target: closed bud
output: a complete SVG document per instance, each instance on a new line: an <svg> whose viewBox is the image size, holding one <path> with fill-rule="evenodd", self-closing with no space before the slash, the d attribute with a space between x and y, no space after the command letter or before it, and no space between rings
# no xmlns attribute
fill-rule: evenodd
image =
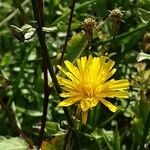
<svg viewBox="0 0 150 150"><path fill-rule="evenodd" d="M123 19L123 15L124 11L123 11L118 8L113 9L115 10L109 11L110 12L109 17L112 22L112 32L114 36L117 32L118 32L120 24L120 22L124 22Z"/></svg>
<svg viewBox="0 0 150 150"><path fill-rule="evenodd" d="M144 52L149 53L150 53L150 33L146 33L143 38L143 40Z"/></svg>
<svg viewBox="0 0 150 150"><path fill-rule="evenodd" d="M91 17L90 17L86 19L85 19L83 23L82 24L82 28L85 32L87 36L92 38L93 36L94 29L96 28L98 24L97 23L95 19Z"/></svg>

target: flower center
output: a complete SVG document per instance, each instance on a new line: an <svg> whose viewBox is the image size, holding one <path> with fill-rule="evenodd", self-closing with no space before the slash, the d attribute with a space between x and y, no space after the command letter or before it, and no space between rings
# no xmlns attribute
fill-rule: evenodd
<svg viewBox="0 0 150 150"><path fill-rule="evenodd" d="M94 98L95 94L95 92L94 88L90 85L86 85L82 87L82 93L85 98Z"/></svg>

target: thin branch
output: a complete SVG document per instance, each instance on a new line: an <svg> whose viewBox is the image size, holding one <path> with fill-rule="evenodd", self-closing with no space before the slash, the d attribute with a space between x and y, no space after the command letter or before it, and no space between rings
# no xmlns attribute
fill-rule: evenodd
<svg viewBox="0 0 150 150"><path fill-rule="evenodd" d="M68 25L67 34L65 39L65 43L64 44L62 53L58 64L61 65L63 60L64 54L66 52L69 38L70 34L71 27L73 15L74 10L75 6L75 4L76 0L73 0L71 1L70 10L71 8L70 12L70 16L68 21ZM58 71L57 69L56 73Z"/></svg>
<svg viewBox="0 0 150 150"><path fill-rule="evenodd" d="M47 68L48 70L47 61L45 58L45 57L43 57L43 64L44 80L44 93L43 108L43 114L41 120L41 127L39 137L38 149L40 149L40 146L41 148L44 133L44 129L45 129L47 117L48 105L49 90L48 81L48 80ZM38 0L37 3L40 17L42 26L44 26L43 10L43 0ZM44 36L44 41L45 39L45 34Z"/></svg>
<svg viewBox="0 0 150 150"><path fill-rule="evenodd" d="M41 50L42 56L46 61L48 68L48 70L51 76L52 80L54 84L54 86L58 94L62 93L61 92L61 89L58 83L58 81L54 72L50 57L49 56L47 46L46 47L44 32L42 30L42 26L41 21L39 15L38 8L36 0L32 0L33 14L34 12L35 20L37 21L37 25L38 25L36 29L37 31L37 33L41 47ZM66 116L69 122L71 123L69 123L72 127L73 125L73 121L70 120L72 120L70 116L69 115L68 110L67 112L65 108L65 110Z"/></svg>
<svg viewBox="0 0 150 150"><path fill-rule="evenodd" d="M87 1L80 4L76 5L75 10L76 11L81 9L89 7L87 6L89 5L95 3L96 0L89 0L91 1ZM57 25L60 21L64 20L69 14L69 11L66 11L66 12L52 23L52 27L53 26Z"/></svg>
<svg viewBox="0 0 150 150"><path fill-rule="evenodd" d="M32 5L34 17L37 22L37 27L36 29L38 37L40 43L42 56L47 65L49 73L50 73L52 80L54 84L54 86L58 94L62 93L61 92L61 89L58 83L58 81L54 72L50 57L49 56L48 50L47 47L45 40L44 32L42 30L42 24L39 11L38 7L38 3L37 0L32 0ZM75 127L72 117L71 117L67 108L64 108L64 112L66 116L67 120L68 123L71 128L75 128ZM75 140L78 141L78 138L75 133L74 136L75 134Z"/></svg>
<svg viewBox="0 0 150 150"><path fill-rule="evenodd" d="M45 40L45 36L43 31L42 30L42 24L39 11L38 6L37 0L32 0L32 6L35 20L37 21L37 27L36 29L40 44L41 48L41 53L44 60L45 58L48 68L50 74L55 87L58 93L61 93L61 89L58 83L57 79L55 75L51 61L51 59L50 59L47 47Z"/></svg>
<svg viewBox="0 0 150 150"><path fill-rule="evenodd" d="M10 123L22 137L27 143L28 144L30 149L33 149L34 147L32 141L31 143L31 139L30 141L23 132L18 126L15 120L14 115L10 110L11 109L8 109L2 99L0 99L0 104L5 111L8 117Z"/></svg>
<svg viewBox="0 0 150 150"><path fill-rule="evenodd" d="M49 90L48 81L47 66L47 62L46 64L45 60L43 60L43 64L44 76L44 94L43 109L43 113L41 121L41 127L40 131L39 140L38 149L40 149L40 146L41 148L44 132L44 131L46 124L47 117L48 105Z"/></svg>
<svg viewBox="0 0 150 150"><path fill-rule="evenodd" d="M66 53L69 38L70 34L71 26L72 22L73 14L75 7L76 0L72 0L70 6L70 14L68 22L68 27L66 36L64 46L63 44L63 48L60 59L59 60L58 64L61 65L64 57L65 51ZM69 140L71 135L72 139L74 135L75 136L78 137L77 133L73 131L69 130L65 138L65 141L64 148L62 149L66 150L67 148L67 143L75 142L71 140L71 141ZM77 146L78 144L78 149L80 149L80 144L78 140L76 139L77 144L76 142ZM58 69L56 69L56 74L58 73ZM71 146L70 149L72 149L71 147L73 146L69 145ZM71 142L68 142L69 141Z"/></svg>

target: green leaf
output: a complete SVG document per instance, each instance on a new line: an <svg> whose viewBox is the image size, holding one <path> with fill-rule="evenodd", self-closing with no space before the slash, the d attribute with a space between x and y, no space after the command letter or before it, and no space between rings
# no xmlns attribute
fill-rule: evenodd
<svg viewBox="0 0 150 150"><path fill-rule="evenodd" d="M48 133L54 134L59 130L58 125L57 123L48 121L46 123L46 128L47 132L50 132Z"/></svg>
<svg viewBox="0 0 150 150"><path fill-rule="evenodd" d="M57 24L58 31L62 32L66 32L68 27L65 22L62 21ZM80 27L81 25L81 23L76 21L77 22L72 23L71 26L71 31L73 31Z"/></svg>
<svg viewBox="0 0 150 150"><path fill-rule="evenodd" d="M121 150L120 143L120 138L119 131L117 129L115 132L114 130L113 137L113 149L116 150Z"/></svg>
<svg viewBox="0 0 150 150"><path fill-rule="evenodd" d="M36 117L41 117L42 116L42 112L34 110L30 110L22 107L16 106L16 110L29 116Z"/></svg>
<svg viewBox="0 0 150 150"><path fill-rule="evenodd" d="M68 41L67 52L65 58L66 59L71 60L69 61L74 61L78 56L86 47L87 43L87 39L85 34L84 32L80 32L80 33L73 35L69 42Z"/></svg>
<svg viewBox="0 0 150 150"><path fill-rule="evenodd" d="M144 126L144 125L141 119L136 117L136 118L133 119L133 130L135 131L136 135L141 135L141 137L143 132Z"/></svg>
<svg viewBox="0 0 150 150"><path fill-rule="evenodd" d="M6 53L2 58L1 63L0 61L0 66L5 67L3 66L8 66L11 61L12 57L10 53Z"/></svg>
<svg viewBox="0 0 150 150"><path fill-rule="evenodd" d="M64 136L53 137L53 138L42 141L42 143L41 150L62 150L63 148L65 136L63 135Z"/></svg>
<svg viewBox="0 0 150 150"><path fill-rule="evenodd" d="M98 140L103 139L104 139L105 143L106 141L107 147L111 150L113 150L113 148L111 144L111 143L113 139L113 131L109 130L111 131L108 131L104 129L98 129L98 128L94 130L95 131L91 133L93 134L91 134L94 138Z"/></svg>
<svg viewBox="0 0 150 150"><path fill-rule="evenodd" d="M21 31L24 33L28 32L29 29L33 28L31 25L27 24L26 24L21 27Z"/></svg>
<svg viewBox="0 0 150 150"><path fill-rule="evenodd" d="M44 27L42 28L43 32L44 32L48 33L57 31L57 27L53 26L55 27Z"/></svg>
<svg viewBox="0 0 150 150"><path fill-rule="evenodd" d="M142 52L140 53L139 53L137 57L137 61L139 62L143 60L150 60L150 54L147 54Z"/></svg>
<svg viewBox="0 0 150 150"><path fill-rule="evenodd" d="M139 16L142 22L146 24L150 21L150 11L144 10L146 9L139 8L138 11Z"/></svg>
<svg viewBox="0 0 150 150"><path fill-rule="evenodd" d="M7 150L29 150L28 144L21 138L19 137L15 137L7 138L3 136L0 136L0 149Z"/></svg>
<svg viewBox="0 0 150 150"><path fill-rule="evenodd" d="M6 87L10 85L12 83L10 81L5 78L1 75L0 76L0 87Z"/></svg>
<svg viewBox="0 0 150 150"><path fill-rule="evenodd" d="M107 147L111 150L113 150L113 148L111 144L111 142L113 138L113 131L108 131L104 129L102 129L102 134L101 132L103 139L104 137L105 143L106 141Z"/></svg>
<svg viewBox="0 0 150 150"><path fill-rule="evenodd" d="M46 124L46 129L48 134L55 136L61 136L65 134L64 130L60 128L58 123L49 121L47 121Z"/></svg>
<svg viewBox="0 0 150 150"><path fill-rule="evenodd" d="M144 125L147 119L147 116L150 110L150 103L146 98L145 100L143 95L143 98L140 102L138 108L138 113L137 114L140 119L141 117L141 119L143 123Z"/></svg>
<svg viewBox="0 0 150 150"><path fill-rule="evenodd" d="M98 0L96 0L95 10L98 16L101 16L99 17L104 18L107 13L108 9L107 11L107 5L108 1L102 0L104 1L100 0L102 1Z"/></svg>

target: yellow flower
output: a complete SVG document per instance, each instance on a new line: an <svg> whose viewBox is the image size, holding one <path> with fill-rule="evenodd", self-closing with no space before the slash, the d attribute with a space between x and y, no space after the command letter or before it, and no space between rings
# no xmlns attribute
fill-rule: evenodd
<svg viewBox="0 0 150 150"><path fill-rule="evenodd" d="M79 104L80 107L82 111L82 121L84 124L86 123L88 110L91 109L96 106L99 102L104 104L107 107L113 112L115 112L118 108L105 99L106 97L111 98L115 97L122 98L128 98L128 92L123 90L128 88L129 84L128 80L118 80L110 79L116 71L115 67L113 70L113 67L115 63L115 62L109 59L105 56L95 57L89 56L88 58L86 57L82 57L79 59L77 59L77 67L67 60L64 62L68 70L68 71L59 66L57 67L68 77L66 78L58 76L57 77L59 83L62 87L63 91L60 95L62 97L66 99L61 102L60 102L58 106L69 106L73 104Z"/></svg>

